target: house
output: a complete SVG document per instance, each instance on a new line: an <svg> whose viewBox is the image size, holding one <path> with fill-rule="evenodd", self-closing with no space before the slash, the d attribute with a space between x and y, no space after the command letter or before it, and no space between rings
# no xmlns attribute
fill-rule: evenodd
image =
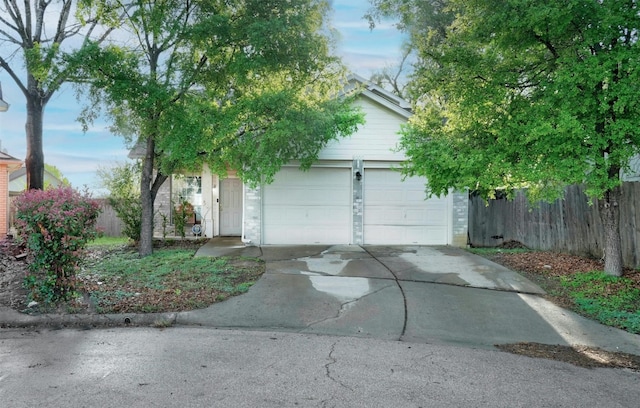
<svg viewBox="0 0 640 408"><path fill-rule="evenodd" d="M9 229L9 221L10 217L9 212L9 183L10 173L22 166L22 161L8 154L0 149L0 239L6 236Z"/></svg>
<svg viewBox="0 0 640 408"><path fill-rule="evenodd" d="M319 155L319 160L307 171L301 171L296 163L291 163L280 170L272 184L249 189L232 171L223 179L212 173L205 167L201 173L175 176L166 181L156 196L156 208L155 233L161 235L162 214L168 215L177 197L188 200L195 208L195 215L190 221L203 236L237 236L250 245L310 244L445 245L466 246L467 240L468 192L453 192L445 197L425 199L425 180L417 177L404 179L398 170L405 157L404 153L396 150L400 128L411 116L410 103L357 76L351 76L350 86L365 85L356 102L365 114L366 123L354 135L329 143Z"/></svg>
<svg viewBox="0 0 640 408"><path fill-rule="evenodd" d="M26 167L20 167L11 173L9 177L9 187L10 195L14 196L19 194L26 189L27 184L26 173ZM58 187L64 184L63 182L55 176L55 175L45 168L44 171L44 183L45 187Z"/></svg>

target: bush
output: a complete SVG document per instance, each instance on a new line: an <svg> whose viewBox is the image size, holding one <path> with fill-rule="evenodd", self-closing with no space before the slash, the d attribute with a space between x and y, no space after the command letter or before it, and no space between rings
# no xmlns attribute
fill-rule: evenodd
<svg viewBox="0 0 640 408"><path fill-rule="evenodd" d="M108 201L120 219L124 224L123 234L132 240L137 244L140 240L142 213L142 205L140 197L140 189L141 161L131 163L118 163L110 168L99 168L97 173L104 187L110 191Z"/></svg>
<svg viewBox="0 0 640 408"><path fill-rule="evenodd" d="M29 267L31 274L25 281L25 285L30 289L33 300L49 303L70 299L74 292L75 275L84 252L85 245L97 235L95 224L100 211L99 203L91 198L88 193L81 193L68 186L45 190L31 190L23 193L16 198L16 225L18 232L18 240L24 243L34 258Z"/></svg>

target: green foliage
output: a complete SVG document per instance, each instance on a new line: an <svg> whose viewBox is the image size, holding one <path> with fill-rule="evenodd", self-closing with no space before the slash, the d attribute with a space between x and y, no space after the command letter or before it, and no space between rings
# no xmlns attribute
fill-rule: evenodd
<svg viewBox="0 0 640 408"><path fill-rule="evenodd" d="M186 200L181 200L174 208L174 223L176 232L180 237L184 239L185 235L185 229L188 219L194 215L194 209L192 205Z"/></svg>
<svg viewBox="0 0 640 408"><path fill-rule="evenodd" d="M640 102L634 97L640 89L639 46L634 36L640 21L634 2L585 2L581 0L558 2L510 0L498 3L488 0L450 0L446 2L430 2L395 0L377 0L378 11L384 15L399 15L419 53L417 72L411 87L417 101L415 115L403 132L401 147L407 150L410 159L403 168L406 174L427 176L431 193L444 194L451 188L475 190L489 198L496 189L528 187L533 200L558 198L567 184L586 184L589 195L601 197L620 183L619 170L627 167L629 159L640 150Z"/></svg>
<svg viewBox="0 0 640 408"><path fill-rule="evenodd" d="M117 247L123 247L127 245L129 239L125 237L114 237L102 236L104 237L99 237L94 240L87 243L87 248L92 248L99 247L107 249L111 249Z"/></svg>
<svg viewBox="0 0 640 408"><path fill-rule="evenodd" d="M73 295L75 284L75 276L87 242L96 237L95 223L100 211L99 204L86 193L82 194L69 187L63 187L47 190L28 190L15 199L16 213L16 225L18 232L18 239L25 243L34 260L29 266L31 274L24 283L30 289L32 299L40 302L51 303L61 300L69 300Z"/></svg>
<svg viewBox="0 0 640 408"><path fill-rule="evenodd" d="M105 188L109 190L109 194L108 201L118 216L124 222L124 235L135 242L140 240L142 208L140 200L140 163L137 162L131 163L122 162L115 165L110 168L99 168L97 174Z"/></svg>
<svg viewBox="0 0 640 408"><path fill-rule="evenodd" d="M329 2L322 0L248 0L240 2L225 2L168 0L160 2L136 0L122 23L123 27L137 34L131 47L113 44L105 47L90 44L73 57L85 68L84 76L92 78L89 94L92 105L85 110L84 118L87 123L97 116L100 107L105 108L112 119L114 131L146 150L143 168L143 242L139 251L146 256L151 251L152 207L159 184L170 174L186 171L200 171L204 163L223 176L230 167L246 182L254 185L270 181L284 163L298 159L303 167L309 167L327 141L353 133L364 117L351 106L350 99L339 97L346 73L338 59L330 55L331 41L325 28ZM103 0L93 2L95 6L123 7L118 1Z"/></svg>
<svg viewBox="0 0 640 408"><path fill-rule="evenodd" d="M109 313L122 311L135 312L161 312L175 310L185 310L205 307L215 302L246 292L265 270L262 261L256 260L252 267L235 267L229 258L194 257L194 251L183 249L159 249L150 256L141 258L135 253L124 251L116 251L108 253L86 268L86 276L81 276L81 280L85 283L85 289L89 289L89 296L98 313ZM95 278L103 283L99 285L86 285Z"/></svg>
<svg viewBox="0 0 640 408"><path fill-rule="evenodd" d="M563 277L561 283L569 292L577 307L590 316L605 324L621 328L630 332L640 334L640 288L634 286L634 282L628 278L611 276L601 272L594 271L587 273L580 273Z"/></svg>

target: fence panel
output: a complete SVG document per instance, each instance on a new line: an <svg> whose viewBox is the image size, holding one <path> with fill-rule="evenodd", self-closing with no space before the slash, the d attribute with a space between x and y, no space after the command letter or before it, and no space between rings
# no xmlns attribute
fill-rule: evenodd
<svg viewBox="0 0 640 408"><path fill-rule="evenodd" d="M106 199L98 199L102 207L102 211L98 218L96 223L96 227L100 230L102 230L105 236L116 237L122 236L122 232L124 228L124 224L118 217L116 213Z"/></svg>
<svg viewBox="0 0 640 408"><path fill-rule="evenodd" d="M566 189L564 198L551 203L541 203L533 209L522 192L518 192L513 200L497 199L488 202L477 196L471 196L469 206L469 238L471 246L482 247L494 247L511 240L518 241L530 248L535 249L560 251L600 258L603 254L604 234L597 203L588 199L581 186L571 186ZM640 206L640 182L625 182L622 186L622 197L620 201L620 231L622 242L623 259L626 266L640 268L640 217L636 214Z"/></svg>

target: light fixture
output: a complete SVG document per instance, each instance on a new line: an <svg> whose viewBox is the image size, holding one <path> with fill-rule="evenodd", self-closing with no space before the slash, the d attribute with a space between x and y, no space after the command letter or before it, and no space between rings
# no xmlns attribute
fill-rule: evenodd
<svg viewBox="0 0 640 408"><path fill-rule="evenodd" d="M360 171L357 171L355 174L355 176L357 181L361 181L362 177L362 175Z"/></svg>
<svg viewBox="0 0 640 408"><path fill-rule="evenodd" d="M9 108L10 105L2 99L2 93L1 82L0 84L0 112L6 112Z"/></svg>

